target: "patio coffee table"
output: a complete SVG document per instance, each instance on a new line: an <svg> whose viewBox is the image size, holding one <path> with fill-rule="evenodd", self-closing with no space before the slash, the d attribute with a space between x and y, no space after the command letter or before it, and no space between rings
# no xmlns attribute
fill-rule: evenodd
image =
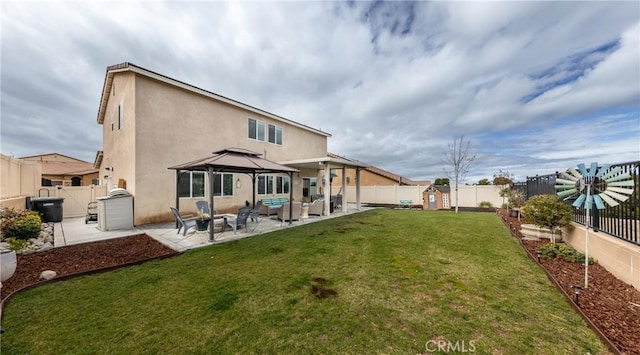
<svg viewBox="0 0 640 355"><path fill-rule="evenodd" d="M227 224L227 220L236 218L237 216L234 214L217 214L213 216L214 220L218 220L222 219L222 223L221 232L225 232L226 230Z"/></svg>

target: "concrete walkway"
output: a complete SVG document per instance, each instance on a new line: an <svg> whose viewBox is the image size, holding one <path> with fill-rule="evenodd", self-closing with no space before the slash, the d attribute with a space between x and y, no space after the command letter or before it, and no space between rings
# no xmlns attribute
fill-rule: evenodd
<svg viewBox="0 0 640 355"><path fill-rule="evenodd" d="M294 221L290 226L288 222L281 222L274 216L260 216L259 223L248 221L248 229L240 228L235 235L231 229L221 232L216 231L213 242L209 242L209 231L195 231L195 227L188 231L186 237L181 233L177 233L174 222L138 226L128 230L100 231L97 227L97 222L91 222L85 224L85 217L66 218L60 223L56 223L54 227L54 247L118 238L140 234L146 234L165 245L179 252L214 244L223 243L267 233L285 228L297 227L306 224L373 209L368 207L362 207L357 211L354 205L348 205L347 212L337 211L329 216L310 216L310 218Z"/></svg>

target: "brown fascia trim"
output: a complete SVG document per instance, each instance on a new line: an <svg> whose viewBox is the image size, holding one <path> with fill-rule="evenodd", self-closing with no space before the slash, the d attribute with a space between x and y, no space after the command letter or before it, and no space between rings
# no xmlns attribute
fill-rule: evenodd
<svg viewBox="0 0 640 355"><path fill-rule="evenodd" d="M98 150L96 153L96 157L95 157L93 165L95 169L100 169L103 157L104 154L102 150Z"/></svg>
<svg viewBox="0 0 640 355"><path fill-rule="evenodd" d="M104 120L104 116L106 109L106 104L113 80L113 75L118 72L129 71L179 87L234 106L272 118L327 137L331 137L331 134L294 121L258 108L192 85L182 81L174 79L165 75L146 69L129 62L125 62L107 67L107 73L105 77L98 115L98 124L102 124Z"/></svg>
<svg viewBox="0 0 640 355"><path fill-rule="evenodd" d="M417 184L411 179L400 176L379 168L372 166L370 166L363 169L372 173L394 181L398 182L399 185L416 186ZM338 154L328 152L327 155L330 157L341 158L350 161L354 161L353 159L345 158L347 157L336 155Z"/></svg>

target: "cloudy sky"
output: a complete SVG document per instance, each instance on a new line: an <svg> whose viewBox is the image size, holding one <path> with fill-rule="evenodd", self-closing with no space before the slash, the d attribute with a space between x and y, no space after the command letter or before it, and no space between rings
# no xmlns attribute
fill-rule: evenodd
<svg viewBox="0 0 640 355"><path fill-rule="evenodd" d="M617 163L640 160L640 6L636 1L622 2L212 2L205 1L85 2L5 1L0 2L1 22L1 138L0 153L17 157L56 152L92 162L101 145L101 128L96 121L106 66L127 61L156 72L331 133L328 150L413 179L432 179L445 176L442 155L454 138L464 135L477 157L465 182L472 183L491 176L500 169L510 171L520 180L530 175L552 173L583 162Z"/></svg>

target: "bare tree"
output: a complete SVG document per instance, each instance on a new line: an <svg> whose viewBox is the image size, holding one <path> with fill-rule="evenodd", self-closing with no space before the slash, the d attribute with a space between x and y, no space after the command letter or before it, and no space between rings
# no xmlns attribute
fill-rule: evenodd
<svg viewBox="0 0 640 355"><path fill-rule="evenodd" d="M454 182L456 195L455 202L455 212L458 213L458 184L464 181L469 169L476 157L477 156L470 151L470 141L465 141L463 134L459 137L455 137L452 144L451 142L448 146L448 150L444 152L443 158L444 162L448 165L449 169L444 168L446 175Z"/></svg>

